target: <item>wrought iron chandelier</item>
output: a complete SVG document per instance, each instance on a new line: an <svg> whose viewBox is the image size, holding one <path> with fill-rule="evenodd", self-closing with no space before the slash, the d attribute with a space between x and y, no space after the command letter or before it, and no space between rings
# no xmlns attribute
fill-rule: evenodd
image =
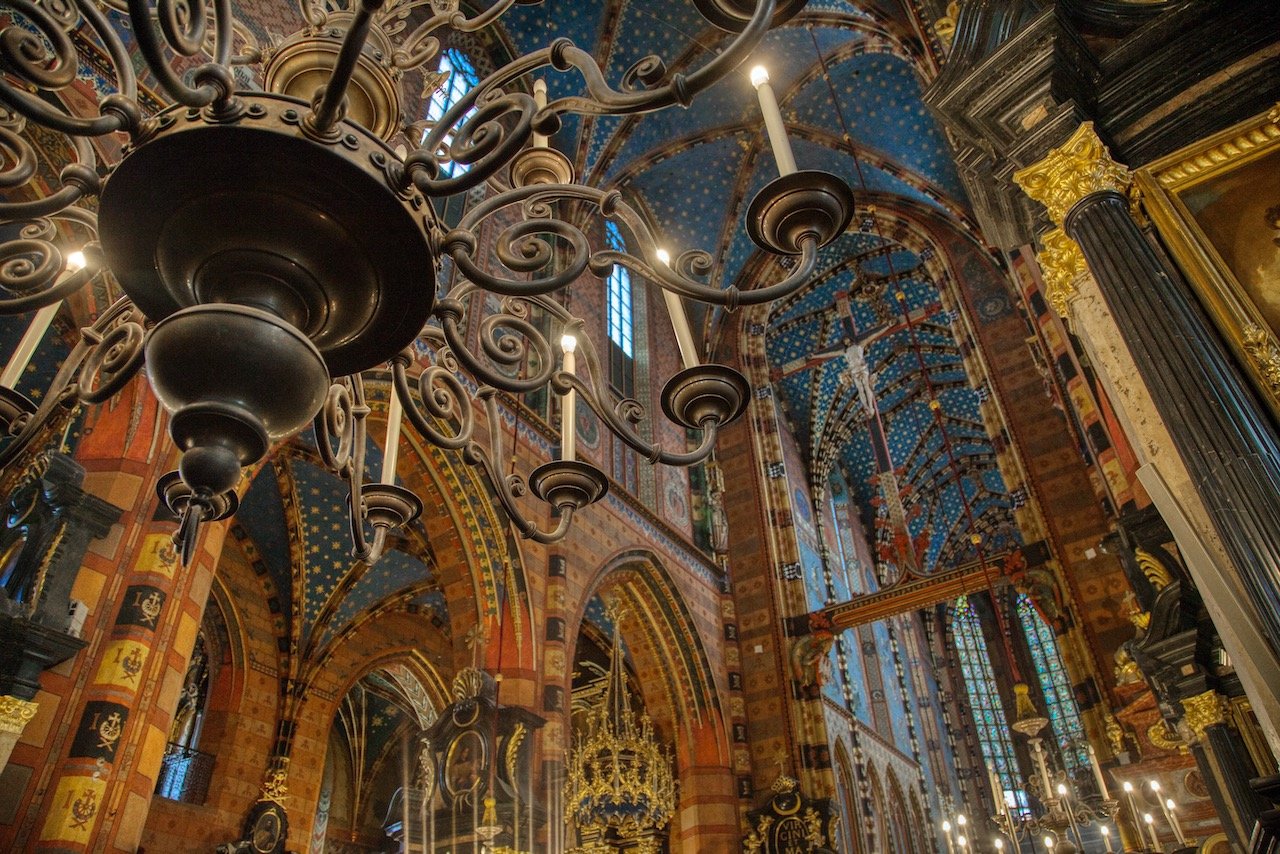
<svg viewBox="0 0 1280 854"><path fill-rule="evenodd" d="M421 500L394 482L394 443L389 441L382 483L365 483L365 401L361 373L389 363L397 406L426 440L479 466L521 534L546 543L564 537L575 512L606 494L605 475L573 454L572 408L580 398L615 435L649 461L687 467L709 456L719 429L743 411L750 388L729 366L698 363L683 316L682 298L727 308L770 301L801 287L813 270L818 249L844 231L853 211L852 194L841 179L820 171L795 171L768 86L755 79L783 175L766 185L750 204L745 227L758 247L797 259L780 281L743 290L706 285L711 258L692 250L668 264L644 218L616 192L576 183L570 162L546 143L564 115L627 115L684 105L738 67L772 26L798 13L805 0L694 0L705 19L734 35L701 67L671 71L657 55L637 62L614 87L591 55L564 38L505 64L475 85L429 127L403 123L397 84L408 70L428 74L439 62L442 32L474 32L497 22L517 1L499 0L470 18L454 0L353 0L347 9L301 1L302 30L262 47L225 0L10 0L0 36L0 226L0 313L37 313L24 343L38 342L60 302L93 283L92 293L123 294L86 319L82 335L38 404L10 388L0 389L0 428L10 436L0 453L0 469L49 439L51 419L77 405L103 403L144 367L182 459L157 487L180 521L175 540L188 557L201 523L231 515L242 470L312 422L323 463L348 483L355 555L376 561L390 532L419 515ZM703 435L696 449L667 449L642 438L643 406L613 397L582 319L567 309L566 293L619 265L664 289L686 365L662 387L664 416ZM563 458L538 466L527 479L502 472L497 393L521 394L547 386L564 399ZM547 102L537 74L574 74L584 93ZM484 184L488 193L452 227L437 206ZM93 102L74 86L81 66L105 74L113 91ZM592 245L592 227L608 220L623 227L630 243L623 250ZM539 528L518 500L529 491L559 512L553 528ZM476 293L498 296L500 308L482 308L478 349L465 336ZM536 306L564 333L563 359L530 316ZM484 223L504 225L492 252L482 252L477 234ZM488 412L489 442L476 441L474 400ZM131 49L141 56L158 92L147 91L133 69ZM50 133L60 137L69 161L49 169ZM245 89L246 70L258 73L263 90ZM440 275L447 259L455 274L447 291ZM26 132L41 128L38 149Z"/></svg>

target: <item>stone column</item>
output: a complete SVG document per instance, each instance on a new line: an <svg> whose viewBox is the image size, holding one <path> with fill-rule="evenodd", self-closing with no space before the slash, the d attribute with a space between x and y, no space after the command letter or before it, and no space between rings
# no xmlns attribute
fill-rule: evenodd
<svg viewBox="0 0 1280 854"><path fill-rule="evenodd" d="M1124 192L1129 182L1129 170L1112 160L1090 123L1083 124L1069 140L1038 163L1014 175L1028 195L1045 205L1050 215L1079 246L1162 417L1263 624L1273 653L1280 649L1280 476L1280 444L1272 423L1185 283L1157 253L1131 216Z"/></svg>

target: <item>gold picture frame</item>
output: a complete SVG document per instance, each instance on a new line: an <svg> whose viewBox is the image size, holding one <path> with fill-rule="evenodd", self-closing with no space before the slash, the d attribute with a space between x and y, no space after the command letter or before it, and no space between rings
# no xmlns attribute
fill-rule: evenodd
<svg viewBox="0 0 1280 854"><path fill-rule="evenodd" d="M1267 112L1211 136L1138 170L1136 181L1146 213L1213 318L1216 325L1276 415L1280 416L1280 251L1280 109L1279 105Z"/></svg>

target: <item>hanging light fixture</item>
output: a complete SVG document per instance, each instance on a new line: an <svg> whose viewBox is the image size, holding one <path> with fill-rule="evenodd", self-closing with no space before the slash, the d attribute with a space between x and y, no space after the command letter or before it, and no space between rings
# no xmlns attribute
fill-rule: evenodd
<svg viewBox="0 0 1280 854"><path fill-rule="evenodd" d="M687 467L709 456L719 429L743 412L750 388L739 372L715 363L689 365L665 382L660 400L667 419L703 434L697 449L666 449L642 437L643 408L611 397L591 336L561 298L568 289L619 264L671 294L724 308L767 302L792 292L810 278L819 248L843 232L853 212L853 197L842 180L820 171L794 171L767 184L749 206L746 230L761 249L798 258L781 281L748 290L708 286L709 255L695 251L663 264L647 222L616 192L575 183L570 162L546 143L564 115L631 115L688 103L741 64L771 26L797 13L805 0L695 0L702 16L735 35L703 65L674 74L654 55L634 64L615 89L591 55L564 37L504 65L467 91L432 125L406 135L397 86L406 71L430 73L439 62L442 31L473 32L497 23L517 0L501 0L469 19L454 0L352 0L350 8L329 10L301 1L302 30L274 44L260 46L226 0L185 4L174 0L79 0L58 6L11 0L0 42L0 221L0 313L44 312L91 283L121 297L96 313L38 405L11 388L0 391L0 427L11 436L0 454L0 468L18 460L56 414L78 404L102 404L144 367L182 457L157 488L181 521L175 540L189 557L200 524L233 514L242 470L312 422L323 462L348 483L356 557L376 561L389 532L418 516L422 503L387 471L378 483L364 483L365 402L360 373L388 364L403 413L425 439L481 467L520 533L546 543L564 537L576 511L604 496L608 481L596 467L568 456L540 465L527 479L502 473L497 395L542 389L581 400L625 443L652 462ZM62 107L82 65L107 71L109 93L88 107ZM557 370L553 346L529 317L534 306L577 341L577 366ZM450 227L435 206L487 183L489 193ZM551 72L573 75L584 92L549 102L534 76ZM616 221L630 237L625 249L593 247L591 222ZM118 29L130 31L161 100L142 90ZM559 511L554 528L542 530L517 501L527 491ZM49 168L24 132L40 127L43 153L52 133L65 137L64 162ZM482 320L479 350L466 339L468 314L484 293L500 299ZM93 140L127 136L123 149L100 164ZM487 410L490 442L476 441L473 401ZM243 66L258 67L263 91L242 87ZM495 249L482 251L481 229L500 228ZM447 291L439 280L446 260L458 275ZM412 392L408 373L420 359L426 362ZM416 341L427 356L406 352Z"/></svg>
<svg viewBox="0 0 1280 854"><path fill-rule="evenodd" d="M658 851L654 835L661 831L675 815L677 786L668 751L657 742L649 716L635 713L626 681L619 626L623 615L611 605L608 613L613 625L609 670L603 675L604 690L598 705L588 710L584 731L578 737L569 756L566 770L565 799L568 816L584 840L584 851L612 836L625 840L638 851Z"/></svg>

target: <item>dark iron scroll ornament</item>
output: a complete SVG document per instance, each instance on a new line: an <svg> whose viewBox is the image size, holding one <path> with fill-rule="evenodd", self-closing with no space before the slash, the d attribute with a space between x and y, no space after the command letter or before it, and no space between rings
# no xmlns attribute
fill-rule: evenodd
<svg viewBox="0 0 1280 854"><path fill-rule="evenodd" d="M703 431L694 451L654 446L638 426L648 415L635 400L616 401L581 321L562 298L584 275L606 276L615 264L681 297L731 309L794 292L811 275L819 248L845 230L854 200L843 182L828 173L798 171L765 185L748 212L747 232L764 251L798 257L781 281L742 291L705 285L711 258L701 251L662 264L652 230L619 194L575 184L564 157L551 157L546 138L565 115L625 115L684 105L742 64L770 27L798 13L804 0L697 0L703 16L733 34L702 66L671 72L657 55L633 65L615 89L591 55L564 38L511 61L472 86L420 138L406 132L396 82L408 70L430 70L440 54L442 33L474 32L498 21L518 0L499 0L473 18L459 10L457 0L351 0L300 4L304 29L272 45L259 45L227 0L10 0L0 18L0 313L21 314L56 304L94 285L96 292L124 294L90 320L39 405L10 388L0 394L0 467L20 464L45 425L61 408L107 401L144 366L153 391L170 415L170 435L183 453L177 470L157 486L170 508L181 517L176 542L188 558L200 524L234 512L240 474L273 446L312 423L327 466L348 482L356 556L373 561L391 533L423 508L417 496L395 485L365 483L365 420L368 414L360 373L388 363L405 414L427 440L482 468L521 534L546 542L563 538L575 512L604 496L608 481L594 466L573 459L545 463L526 479L501 472L498 392L521 393L549 385L555 394L574 392L615 434L649 461L685 467L707 458L719 429L743 411L749 389L737 371L715 364L687 366L663 387L662 412L676 424ZM557 370L557 353L529 311L535 306L582 341L580 371ZM82 60L108 72L96 104L66 110L61 98L76 82ZM435 204L486 184L490 192L454 228L437 216ZM545 103L533 82L538 74L562 74L581 81L582 94ZM141 92L128 49L116 29L127 26L163 101ZM632 243L625 249L592 246L604 220L622 224ZM549 531L521 509L527 491L559 512ZM237 88L237 66L261 67L265 91ZM122 154L100 163L93 141L122 134ZM486 444L474 437L473 401L487 409L491 434ZM478 350L465 336L467 310L492 312L481 319ZM480 251L481 226L504 226L492 251ZM31 131L66 137L66 145L36 148ZM455 285L443 291L437 277L448 258L456 272ZM64 103L84 104L83 87ZM61 163L42 162L61 147Z"/></svg>

